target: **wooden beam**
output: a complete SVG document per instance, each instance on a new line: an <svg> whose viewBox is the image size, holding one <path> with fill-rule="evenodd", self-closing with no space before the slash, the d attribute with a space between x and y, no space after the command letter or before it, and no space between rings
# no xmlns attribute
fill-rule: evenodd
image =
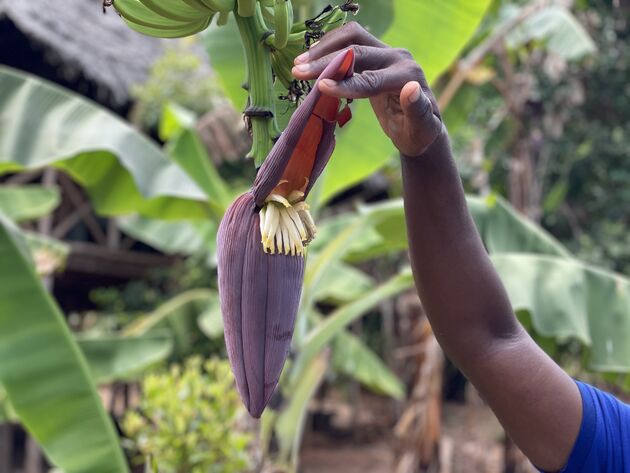
<svg viewBox="0 0 630 473"><path fill-rule="evenodd" d="M66 272L72 272L92 275L125 279L139 278L145 275L146 271L151 268L168 266L174 264L178 259L177 257L148 253L112 249L91 243L81 242L70 242L70 253L66 266Z"/></svg>

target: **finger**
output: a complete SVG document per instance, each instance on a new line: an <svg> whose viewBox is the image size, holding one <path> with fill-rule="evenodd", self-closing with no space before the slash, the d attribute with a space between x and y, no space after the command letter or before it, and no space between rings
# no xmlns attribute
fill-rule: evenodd
<svg viewBox="0 0 630 473"><path fill-rule="evenodd" d="M317 59L336 51L340 51L352 45L360 45L385 48L386 45L373 36L359 24L355 22L349 22L341 27L327 33L321 38L317 44L312 46L308 51L296 57L295 64L299 64Z"/></svg>
<svg viewBox="0 0 630 473"><path fill-rule="evenodd" d="M402 50L369 46L362 46L354 45L350 47L354 50L355 63L354 67L355 73L361 73L368 70L382 69L404 58ZM336 51L314 60L294 66L291 73L298 79L303 80L309 80L317 78L331 61L340 54L351 48L346 48L342 51Z"/></svg>
<svg viewBox="0 0 630 473"><path fill-rule="evenodd" d="M354 99L371 97L382 93L391 92L398 93L408 81L420 81L422 78L420 68L414 62L411 66L405 63L397 63L384 69L378 70L367 70L360 74L356 74L349 78L341 81L336 81L329 79L324 79L319 82L319 88L323 94L340 98L349 98Z"/></svg>
<svg viewBox="0 0 630 473"><path fill-rule="evenodd" d="M437 136L442 128L442 121L437 106L434 106L434 100L432 94L426 94L418 81L410 81L403 86L400 95L400 102L403 113L407 119L406 121L412 128L412 133L415 132L420 136Z"/></svg>

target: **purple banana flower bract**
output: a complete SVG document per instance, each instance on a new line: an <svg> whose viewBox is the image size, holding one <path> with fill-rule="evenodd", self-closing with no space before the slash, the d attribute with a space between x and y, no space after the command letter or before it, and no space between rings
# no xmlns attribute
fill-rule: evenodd
<svg viewBox="0 0 630 473"><path fill-rule="evenodd" d="M275 389L288 353L300 300L304 269L305 248L315 235L316 229L304 200L330 158L335 144L334 131L338 122L341 126L350 119L350 112L347 105L340 111L340 99L322 95L316 84L296 111L259 171L251 190L237 198L227 211L220 225L218 233L218 269L219 291L224 322L227 352L242 400L253 417L260 417ZM318 80L325 78L340 80L353 74L354 54L351 49L337 56L323 72Z"/></svg>

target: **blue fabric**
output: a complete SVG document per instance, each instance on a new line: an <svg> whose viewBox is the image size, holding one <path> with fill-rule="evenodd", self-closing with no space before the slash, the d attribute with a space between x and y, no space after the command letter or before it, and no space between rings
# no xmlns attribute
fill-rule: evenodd
<svg viewBox="0 0 630 473"><path fill-rule="evenodd" d="M623 403L611 395L601 391L587 384L577 382L583 401L583 417L580 432L566 467L561 473L630 473L630 406Z"/></svg>

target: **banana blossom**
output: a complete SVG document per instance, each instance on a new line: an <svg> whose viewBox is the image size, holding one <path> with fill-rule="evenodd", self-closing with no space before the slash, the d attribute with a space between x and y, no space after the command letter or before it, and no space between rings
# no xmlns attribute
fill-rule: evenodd
<svg viewBox="0 0 630 473"><path fill-rule="evenodd" d="M287 127L260 168L251 190L237 198L227 211L220 225L218 233L218 269L219 291L224 322L226 347L240 396L252 417L260 417L276 386L289 350L301 294L306 246L316 235L316 228L305 200L314 183L326 166L335 146L334 130L338 123L341 127L352 117L347 105L340 110L341 103L339 99L322 95L316 84L293 115ZM337 56L322 73L318 81L324 78L339 80L353 75L354 54L351 49Z"/></svg>

